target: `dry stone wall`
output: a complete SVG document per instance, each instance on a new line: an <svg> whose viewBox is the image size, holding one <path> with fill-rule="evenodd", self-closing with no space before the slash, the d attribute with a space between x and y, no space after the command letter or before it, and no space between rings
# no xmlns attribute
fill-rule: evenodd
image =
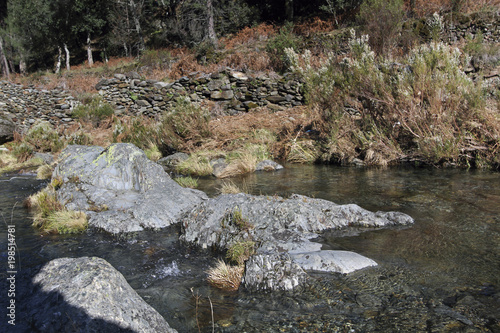
<svg viewBox="0 0 500 333"><path fill-rule="evenodd" d="M152 80L141 79L137 73L117 74L111 79L103 79L95 86L102 98L112 105L118 114L145 115L153 117L169 109L178 97L182 97L194 102L199 102L203 100L211 100L217 103L229 114L244 112L257 107L267 105L279 107L288 107L301 105L304 103L303 84L297 77L290 74L282 76L276 75L272 77L263 74L255 75L250 75L231 70L225 70L217 73L209 74L196 72L170 83Z"/></svg>
<svg viewBox="0 0 500 333"><path fill-rule="evenodd" d="M26 86L5 81L0 81L0 118L6 119L15 124L21 130L26 129L38 120L44 120L49 122L56 126L63 125L67 125L73 123L71 116L72 108L79 103L68 91L57 89L49 90L37 89L32 85Z"/></svg>

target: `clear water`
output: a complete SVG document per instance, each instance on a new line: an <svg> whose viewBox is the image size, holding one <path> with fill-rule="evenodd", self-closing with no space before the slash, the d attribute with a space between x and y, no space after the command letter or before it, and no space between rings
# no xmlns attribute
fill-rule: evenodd
<svg viewBox="0 0 500 333"><path fill-rule="evenodd" d="M178 243L179 230L174 226L158 232L146 232L127 237L118 237L92 231L76 236L49 236L40 234L30 226L29 215L19 202L44 185L30 177L0 178L0 210L7 222L15 223L23 270L28 276L44 263L58 257L98 256L105 259L121 272L136 291L165 317L170 324L180 332L237 332L368 332L421 331L428 332L457 331L500 332L500 173L458 170L398 169L363 169L322 166L292 166L276 173L257 173L231 181L255 194L285 196L296 193L330 200L340 204L355 203L369 210L397 210L411 215L417 222L411 227L362 232L323 234L318 239L326 249L342 249L354 251L376 260L380 266L346 276L337 274L313 274L309 285L301 291L288 294L249 293L244 290L233 292L220 292L205 283L205 271L215 262L215 255ZM200 187L210 195L215 195L223 180L199 179ZM0 234L2 245L6 239L6 231L2 229ZM213 311L215 327L210 323ZM2 251L1 260L5 261L6 254Z"/></svg>

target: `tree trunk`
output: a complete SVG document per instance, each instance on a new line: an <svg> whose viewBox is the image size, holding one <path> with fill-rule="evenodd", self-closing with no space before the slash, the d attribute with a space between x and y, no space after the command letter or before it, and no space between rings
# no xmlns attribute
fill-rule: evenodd
<svg viewBox="0 0 500 333"><path fill-rule="evenodd" d="M27 73L27 66L24 56L21 56L21 58L19 64L19 69L21 74L24 75Z"/></svg>
<svg viewBox="0 0 500 333"><path fill-rule="evenodd" d="M2 67L2 71L4 76L6 76L9 81L10 79L10 73L8 63L5 54L3 50L3 41L1 37L0 38L0 54L1 60L0 67Z"/></svg>
<svg viewBox="0 0 500 333"><path fill-rule="evenodd" d="M135 25L136 31L138 35L139 39L139 51L143 51L145 48L145 44L140 23L140 16L138 11L137 6L134 0L130 0L130 5L133 18Z"/></svg>
<svg viewBox="0 0 500 333"><path fill-rule="evenodd" d="M58 74L60 71L62 59L62 50L60 46L58 46L58 55L55 69L55 73Z"/></svg>
<svg viewBox="0 0 500 333"><path fill-rule="evenodd" d="M66 68L69 72L70 70L70 53L66 43L63 44L66 56Z"/></svg>
<svg viewBox="0 0 500 333"><path fill-rule="evenodd" d="M216 47L217 47L218 43L217 37L215 32L214 23L214 14L213 9L212 0L207 0L207 6L208 26L208 37L211 43Z"/></svg>
<svg viewBox="0 0 500 333"><path fill-rule="evenodd" d="M94 63L92 53L91 45L90 32L87 37L87 49L88 63L89 67L92 67Z"/></svg>
<svg viewBox="0 0 500 333"><path fill-rule="evenodd" d="M286 20L292 22L293 20L294 15L293 8L293 0L285 0L285 8Z"/></svg>

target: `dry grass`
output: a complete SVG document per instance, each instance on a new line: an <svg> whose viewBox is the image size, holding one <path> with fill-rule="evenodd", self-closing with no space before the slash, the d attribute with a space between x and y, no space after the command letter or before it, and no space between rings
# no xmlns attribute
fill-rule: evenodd
<svg viewBox="0 0 500 333"><path fill-rule="evenodd" d="M496 9L500 8L500 0L463 0L459 1L453 0L415 0L415 8L414 10L417 15L422 17L426 16L431 15L436 11L437 13L450 11L453 9L454 3L460 2L461 3L459 10L464 13L469 13L486 10ZM409 1L405 1L407 9L409 7Z"/></svg>
<svg viewBox="0 0 500 333"><path fill-rule="evenodd" d="M52 175L54 168L52 165L44 164L37 169L37 179L43 179L41 180L49 179L53 176Z"/></svg>
<svg viewBox="0 0 500 333"><path fill-rule="evenodd" d="M249 192L248 188L245 183L242 188L238 187L234 182L230 181L224 181L218 189L219 193L224 194L230 194L247 193Z"/></svg>
<svg viewBox="0 0 500 333"><path fill-rule="evenodd" d="M208 275L207 280L210 284L218 288L226 290L237 290L240 285L244 270L244 266L233 266L226 264L223 260L218 260L216 266L212 268L210 268L207 272Z"/></svg>

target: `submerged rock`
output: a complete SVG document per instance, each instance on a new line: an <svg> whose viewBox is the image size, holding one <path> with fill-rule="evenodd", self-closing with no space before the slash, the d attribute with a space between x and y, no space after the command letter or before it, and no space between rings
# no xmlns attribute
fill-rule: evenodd
<svg viewBox="0 0 500 333"><path fill-rule="evenodd" d="M126 281L122 274L101 258L90 257L80 258L62 258L54 260L45 265L33 279L33 283L37 286L33 295L30 300L32 326L41 332L164 332L173 333L178 331L171 328L162 316L139 296Z"/></svg>
<svg viewBox="0 0 500 333"><path fill-rule="evenodd" d="M334 272L347 274L366 267L377 266L376 262L359 254L348 251L340 251L325 250L313 252L291 254L292 261L301 267L306 270L325 272Z"/></svg>
<svg viewBox="0 0 500 333"><path fill-rule="evenodd" d="M406 214L395 212L370 212L354 204L338 205L330 201L293 194L288 200L281 197L255 196L243 193L222 195L205 201L195 208L182 219L183 234L180 239L206 248L215 247L226 251L236 244L252 242L256 256L247 261L244 283L250 289L293 290L304 281L301 270L308 270L347 273L366 267L377 265L374 261L354 253L343 251L320 251L322 246L309 240L316 237L319 232L350 227L363 227L374 228L395 225L405 225L413 223L413 219ZM302 268L290 273L289 266ZM276 254L289 256L284 259ZM281 275L281 279L273 277Z"/></svg>
<svg viewBox="0 0 500 333"><path fill-rule="evenodd" d="M89 225L100 228L112 233L140 231L146 229L156 229L166 227L177 222L182 214L190 210L207 197L203 192L196 190L183 188L170 178L161 166L149 160L142 150L131 144L118 143L112 145L105 149L101 147L69 146L61 153L61 159L53 174L52 178L60 178L63 183L57 191L58 200L64 203L68 209L85 211L89 219Z"/></svg>

